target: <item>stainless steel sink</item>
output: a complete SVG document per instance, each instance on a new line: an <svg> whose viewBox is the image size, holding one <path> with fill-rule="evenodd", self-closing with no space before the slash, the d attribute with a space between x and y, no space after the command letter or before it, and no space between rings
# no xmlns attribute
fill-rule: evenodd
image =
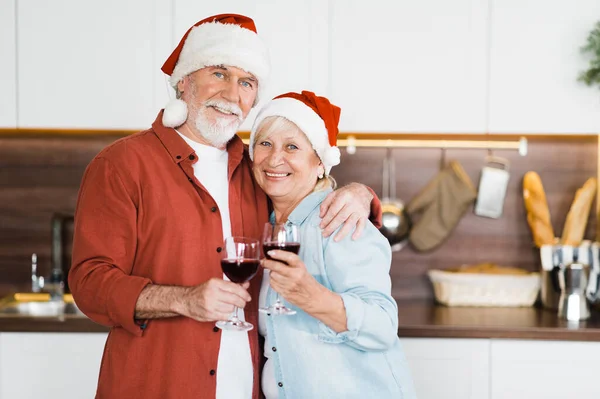
<svg viewBox="0 0 600 399"><path fill-rule="evenodd" d="M79 317L84 318L86 317L79 309L74 302L71 295L64 295L64 303L60 302L51 302L48 294L43 294L19 293L3 298L0 302L0 317L54 317L65 318Z"/></svg>

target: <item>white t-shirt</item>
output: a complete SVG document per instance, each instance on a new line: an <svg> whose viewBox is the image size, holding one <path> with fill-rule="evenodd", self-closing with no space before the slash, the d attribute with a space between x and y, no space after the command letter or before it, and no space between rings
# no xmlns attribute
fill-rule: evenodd
<svg viewBox="0 0 600 399"><path fill-rule="evenodd" d="M267 399L277 399L279 396L279 391L277 386L277 382L275 378L274 363L271 358L273 353L267 332L266 319L268 317L265 313L259 312L258 332L265 338L264 349L264 357L267 359L264 365L261 378L261 385L263 393ZM263 272L263 279L261 285L259 300L259 308L266 307L266 298L269 286L270 278L270 271L266 269ZM287 317L285 316L275 316L278 317Z"/></svg>
<svg viewBox="0 0 600 399"><path fill-rule="evenodd" d="M217 369L216 399L248 399L252 397L253 379L253 368L249 340L247 332L231 331L222 330ZM226 150L222 150L195 142L178 132L185 141L195 152L197 156L197 161L193 166L194 174L196 178L206 189L215 201L221 214L223 238L231 236L231 228L228 197L228 154ZM244 310L239 308L238 315L241 320L245 320ZM223 279L228 280L224 274Z"/></svg>

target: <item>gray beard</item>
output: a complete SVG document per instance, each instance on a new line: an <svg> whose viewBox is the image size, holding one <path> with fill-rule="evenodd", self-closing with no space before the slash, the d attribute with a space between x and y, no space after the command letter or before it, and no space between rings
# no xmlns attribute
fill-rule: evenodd
<svg viewBox="0 0 600 399"><path fill-rule="evenodd" d="M237 132L242 121L236 120L230 122L225 119L217 119L215 123L210 123L203 112L199 111L195 119L195 125L201 136L214 147L221 148L225 147L228 142L230 141Z"/></svg>

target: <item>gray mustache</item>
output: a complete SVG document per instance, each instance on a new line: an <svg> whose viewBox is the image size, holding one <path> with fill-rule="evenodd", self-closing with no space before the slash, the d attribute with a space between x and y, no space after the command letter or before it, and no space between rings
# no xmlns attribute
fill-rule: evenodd
<svg viewBox="0 0 600 399"><path fill-rule="evenodd" d="M242 119L242 111L240 107L235 104L220 101L216 100L209 100L204 103L205 108L206 107L217 107L221 109L236 115L241 121Z"/></svg>

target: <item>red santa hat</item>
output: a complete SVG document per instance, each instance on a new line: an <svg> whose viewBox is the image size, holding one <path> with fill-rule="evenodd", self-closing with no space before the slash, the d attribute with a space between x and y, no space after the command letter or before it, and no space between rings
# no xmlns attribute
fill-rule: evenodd
<svg viewBox="0 0 600 399"><path fill-rule="evenodd" d="M169 80L172 87L176 88L177 84L183 77L207 66L226 65L236 67L254 75L258 81L258 99L263 91L270 72L269 54L266 46L257 34L257 30L253 20L245 16L234 14L221 14L209 17L198 22L187 31L175 49L161 68L164 73L170 76ZM163 116L163 124L168 127L176 127L181 125L187 120L187 105L182 100L172 100L165 108Z"/></svg>
<svg viewBox="0 0 600 399"><path fill-rule="evenodd" d="M294 123L308 138L325 168L325 174L329 175L331 168L340 163L340 152L337 146L338 125L341 112L340 108L330 103L327 98L318 96L309 91L303 91L299 94L291 92L276 97L265 106L259 113L252 128L249 145L250 158L253 159L253 147L258 128L263 120L272 116L280 116Z"/></svg>

